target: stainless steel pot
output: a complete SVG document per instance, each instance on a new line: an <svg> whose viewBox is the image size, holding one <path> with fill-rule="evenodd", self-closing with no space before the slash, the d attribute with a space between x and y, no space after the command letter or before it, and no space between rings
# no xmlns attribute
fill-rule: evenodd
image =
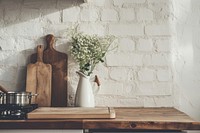
<svg viewBox="0 0 200 133"><path fill-rule="evenodd" d="M5 99L6 94L2 92L0 92L0 104L5 104L6 100Z"/></svg>
<svg viewBox="0 0 200 133"><path fill-rule="evenodd" d="M16 92L7 92L5 98L6 96L6 104L15 104L15 101L16 97L15 99L16 95L15 97Z"/></svg>
<svg viewBox="0 0 200 133"><path fill-rule="evenodd" d="M26 105L31 104L31 99L32 97L31 92L18 92L20 93L16 93L15 96L16 96L15 99L16 104L22 105Z"/></svg>
<svg viewBox="0 0 200 133"><path fill-rule="evenodd" d="M6 104L17 104L22 106L31 104L31 100L33 96L37 96L37 94L31 94L31 92L10 92L6 93Z"/></svg>

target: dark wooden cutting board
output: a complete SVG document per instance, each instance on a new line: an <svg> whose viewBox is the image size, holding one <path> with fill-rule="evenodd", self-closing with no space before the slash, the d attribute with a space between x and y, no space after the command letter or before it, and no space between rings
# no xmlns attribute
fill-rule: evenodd
<svg viewBox="0 0 200 133"><path fill-rule="evenodd" d="M68 65L67 67L68 58L67 54L56 51L54 48L55 37L52 35L50 34L46 36L47 47L44 51L43 55L43 59L44 63L51 64L52 66L52 85L51 102L51 106L54 107L63 107L67 106L67 75ZM31 63L35 63L37 58L37 54L33 54L32 56L31 54Z"/></svg>

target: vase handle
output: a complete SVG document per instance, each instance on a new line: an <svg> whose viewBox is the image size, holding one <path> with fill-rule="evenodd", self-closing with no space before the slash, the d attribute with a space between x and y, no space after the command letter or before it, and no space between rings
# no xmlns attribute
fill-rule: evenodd
<svg viewBox="0 0 200 133"><path fill-rule="evenodd" d="M91 79L91 82L96 82L94 84L97 84L97 87L94 87L94 86L92 87L93 88L93 92L95 96L99 91L101 87L101 85L99 79L97 75L95 75L96 76ZM96 85L95 86L96 86Z"/></svg>
<svg viewBox="0 0 200 133"><path fill-rule="evenodd" d="M100 86L100 82L98 76L96 74L95 77L94 82L96 82L98 86Z"/></svg>

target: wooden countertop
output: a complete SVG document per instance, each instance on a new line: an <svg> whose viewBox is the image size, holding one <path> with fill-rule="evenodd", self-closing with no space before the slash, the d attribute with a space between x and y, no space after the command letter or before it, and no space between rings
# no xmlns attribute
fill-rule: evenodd
<svg viewBox="0 0 200 133"><path fill-rule="evenodd" d="M114 119L73 119L51 120L0 120L0 129L114 129L112 130L117 129L138 130L200 130L200 122L195 121L189 117L189 116L182 112L174 108L115 108L116 114L116 118Z"/></svg>

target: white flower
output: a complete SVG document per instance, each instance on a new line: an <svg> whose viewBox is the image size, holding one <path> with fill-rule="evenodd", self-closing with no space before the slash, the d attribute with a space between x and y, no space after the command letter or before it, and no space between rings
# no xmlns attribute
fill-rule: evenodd
<svg viewBox="0 0 200 133"><path fill-rule="evenodd" d="M96 35L90 36L85 34L79 33L72 35L72 45L70 50L71 54L79 65L79 67L80 71L89 76L92 72L95 67L96 64L104 61L103 58L108 50L109 46L110 46L114 39L114 37L113 36L99 37Z"/></svg>

